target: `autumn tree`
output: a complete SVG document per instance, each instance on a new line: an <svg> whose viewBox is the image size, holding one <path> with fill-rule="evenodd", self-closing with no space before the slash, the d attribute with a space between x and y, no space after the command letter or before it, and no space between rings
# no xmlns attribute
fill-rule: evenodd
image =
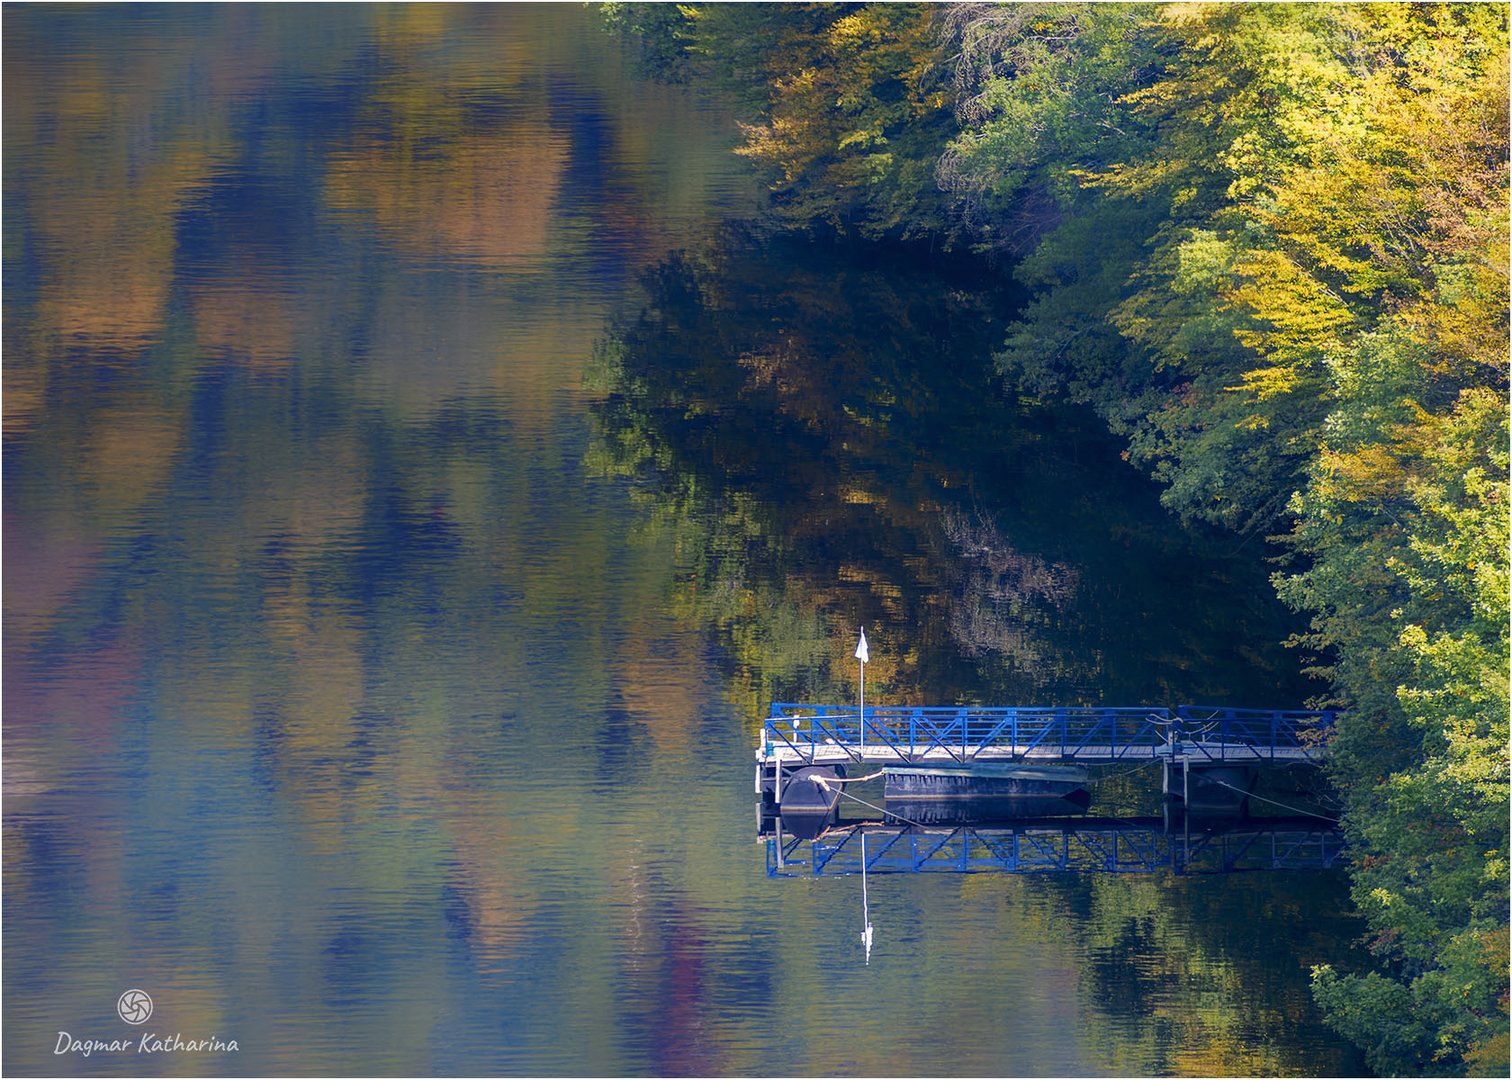
<svg viewBox="0 0 1512 1080"><path fill-rule="evenodd" d="M1002 372L1019 391L1087 403L1127 442L1127 457L1164 482L1163 502L1178 515L1279 542L1279 595L1312 620L1297 643L1347 713L1334 732L1332 763L1354 852L1353 896L1370 921L1376 971L1315 973L1316 994L1333 1024L1364 1048L1379 1071L1505 1073L1508 1053L1508 12L1505 5L1056 4L712 5L679 8L680 59L726 87L751 112L743 152L771 171L780 215L882 238L926 234L970 241L1030 290L998 356Z"/></svg>
<svg viewBox="0 0 1512 1080"><path fill-rule="evenodd" d="M675 78L693 77L717 87L741 111L744 143L737 151L755 162L769 178L775 214L790 224L823 226L873 237L908 238L945 235L957 226L933 178L936 161L955 129L947 65L939 51L938 6L926 4L679 4L610 4L611 20L628 31L660 70Z"/></svg>
<svg viewBox="0 0 1512 1080"><path fill-rule="evenodd" d="M1130 454L1165 481L1168 506L1242 529L1285 530L1292 561L1276 580L1283 597L1314 618L1305 645L1328 658L1336 702L1351 709L1332 745L1356 857L1354 896L1371 921L1380 970L1361 976L1319 971L1317 993L1331 1019L1387 1071L1505 1070L1507 1043L1507 65L1505 8L1478 6L1216 6L959 9L952 24L967 60L962 128L941 171L983 221L984 243L1025 236L1021 208L1055 200L1018 271L1037 292L1001 358L1014 379L1089 402L1130 439Z"/></svg>

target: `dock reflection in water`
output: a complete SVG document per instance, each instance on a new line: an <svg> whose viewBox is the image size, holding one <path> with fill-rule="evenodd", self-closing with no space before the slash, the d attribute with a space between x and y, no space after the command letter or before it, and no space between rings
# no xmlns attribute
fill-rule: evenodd
<svg viewBox="0 0 1512 1080"><path fill-rule="evenodd" d="M1343 840L1339 831L1319 819L1303 817L1255 819L1119 818L1028 819L925 824L834 823L815 836L813 822L800 818L796 834L781 817L765 821L767 877L835 876L861 873L863 864L861 837L866 836L865 870L871 874L926 873L1054 874L1059 873L1161 873L1204 875L1277 870L1322 871L1342 868Z"/></svg>

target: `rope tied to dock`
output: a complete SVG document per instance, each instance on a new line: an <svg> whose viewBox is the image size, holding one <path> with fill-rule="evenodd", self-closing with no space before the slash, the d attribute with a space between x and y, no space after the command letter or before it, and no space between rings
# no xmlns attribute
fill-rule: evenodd
<svg viewBox="0 0 1512 1080"><path fill-rule="evenodd" d="M885 775L887 769L880 769L875 772L866 776L849 778L835 777L825 777L813 774L809 778L827 791L830 784L842 784L869 781Z"/></svg>
<svg viewBox="0 0 1512 1080"><path fill-rule="evenodd" d="M1240 793L1250 798L1254 798L1291 811L1298 814L1318 818L1336 825L1340 823L1341 819L1337 819L1296 807L1246 791L1236 786L1215 778L1210 778L1207 782L1221 786Z"/></svg>
<svg viewBox="0 0 1512 1080"><path fill-rule="evenodd" d="M911 826L925 829L925 826L902 815L878 806L851 794L841 789L836 789L837 794L884 815L902 821Z"/></svg>

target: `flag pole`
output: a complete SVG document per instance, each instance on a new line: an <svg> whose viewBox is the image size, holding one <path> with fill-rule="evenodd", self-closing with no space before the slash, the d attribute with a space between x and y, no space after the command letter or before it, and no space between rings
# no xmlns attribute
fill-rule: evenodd
<svg viewBox="0 0 1512 1080"><path fill-rule="evenodd" d="M864 675L865 665L869 658L868 648L863 626L860 632L860 638L855 654L860 664L860 701L859 705L860 719L860 746L864 749L865 741L864 683Z"/></svg>

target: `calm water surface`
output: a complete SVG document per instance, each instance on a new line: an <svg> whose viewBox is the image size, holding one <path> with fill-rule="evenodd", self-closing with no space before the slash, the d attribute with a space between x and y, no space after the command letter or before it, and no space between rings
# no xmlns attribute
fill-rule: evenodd
<svg viewBox="0 0 1512 1080"><path fill-rule="evenodd" d="M878 943L862 963L855 878L769 879L754 823L750 754L762 708L774 697L851 697L854 627L867 624L875 701L1294 704L1305 694L1253 549L1181 531L1085 418L994 397L982 363L1014 299L984 291L980 271L911 255L777 241L725 225L759 206L727 118L686 92L640 82L582 7L8 7L4 23L4 1068L9 1074L737 1074L1338 1073L1355 1069L1310 1008L1305 965L1345 956L1355 933L1338 873L878 877L869 895ZM236 1051L137 1052L142 1033L236 1043ZM128 987L148 991L156 1012L141 1029L122 1023L115 1002ZM60 1032L131 1049L57 1054Z"/></svg>

